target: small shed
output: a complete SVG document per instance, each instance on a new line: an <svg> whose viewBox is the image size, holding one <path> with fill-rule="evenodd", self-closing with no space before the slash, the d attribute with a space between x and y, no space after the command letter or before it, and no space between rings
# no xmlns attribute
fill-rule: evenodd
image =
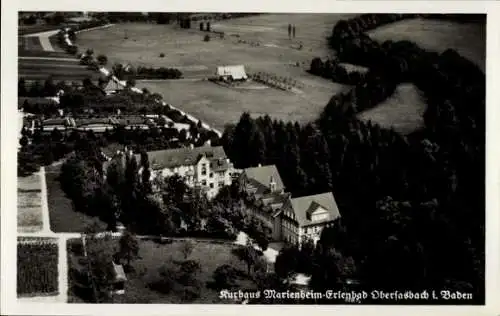
<svg viewBox="0 0 500 316"><path fill-rule="evenodd" d="M116 92L124 89L124 87L118 83L113 80L110 80L107 84L103 90L108 95L116 93Z"/></svg>
<svg viewBox="0 0 500 316"><path fill-rule="evenodd" d="M245 67L242 65L235 65L231 66L218 66L217 69L216 74L218 79L221 80L228 81L226 80L235 81L240 81L249 79L245 71Z"/></svg>
<svg viewBox="0 0 500 316"><path fill-rule="evenodd" d="M117 264L113 262L112 265L113 265L112 270L112 293L120 295L124 294L125 290L125 283L127 279L123 266L121 264Z"/></svg>

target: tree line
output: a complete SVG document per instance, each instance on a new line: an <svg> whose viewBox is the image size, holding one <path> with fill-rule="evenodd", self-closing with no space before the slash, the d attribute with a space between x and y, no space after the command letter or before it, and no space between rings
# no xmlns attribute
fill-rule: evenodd
<svg viewBox="0 0 500 316"><path fill-rule="evenodd" d="M136 69L131 67L125 67L121 64L115 64L112 68L113 75L122 80L127 80L131 78L136 80L147 79L178 79L182 78L183 74L179 69L173 68L168 68L162 67L156 68L139 66Z"/></svg>
<svg viewBox="0 0 500 316"><path fill-rule="evenodd" d="M418 290L431 288L457 290L474 293L474 303L484 302L484 184L485 76L476 66L451 49L441 53L427 52L410 42L387 42L381 45L360 32L360 24L341 21L334 28L332 39L341 60L348 58L353 62L371 68L364 81L349 93L333 96L318 120L303 127L298 124L273 122L268 117L253 119L246 112L235 126L227 126L222 140L229 157L239 168L272 163L276 164L286 186L293 196L330 191L335 195L342 217L335 227L324 231L315 255L309 258L314 262L311 284L317 290L345 285L346 270L349 278L357 278L365 288ZM396 84L409 80L425 93L428 107L424 115L425 128L406 137L372 123L358 121L354 115L358 110L373 107L392 93ZM355 47L352 55L346 52Z"/></svg>
<svg viewBox="0 0 500 316"><path fill-rule="evenodd" d="M74 146L75 154L67 159L61 168L60 181L61 187L65 193L74 203L76 211L98 217L108 225L107 230L115 231L118 222L125 224L132 232L144 235L206 237L228 239L235 239L238 231L245 230L265 249L269 241L262 224L256 218L248 216L241 201L238 187L232 186L223 188L215 199L209 201L203 191L196 188L188 187L180 176L164 177L153 177L148 155L142 146L140 150L140 159L127 153L114 159L105 167L96 141L83 138Z"/></svg>

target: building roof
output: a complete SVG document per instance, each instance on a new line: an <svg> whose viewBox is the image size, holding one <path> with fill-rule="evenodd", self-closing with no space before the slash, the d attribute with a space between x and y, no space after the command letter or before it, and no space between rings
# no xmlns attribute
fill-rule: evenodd
<svg viewBox="0 0 500 316"><path fill-rule="evenodd" d="M127 126L128 125L143 125L141 124L152 125L153 121L149 118L142 116L121 116L116 118L118 123L119 124Z"/></svg>
<svg viewBox="0 0 500 316"><path fill-rule="evenodd" d="M298 222L299 226L303 226L314 225L326 222L332 221L340 217L339 209L332 193L330 192L320 194L307 196L296 198L291 199L291 203L293 211L295 215L295 220ZM307 214L310 214L320 206L325 209L328 213L328 218L318 221L313 221L308 218Z"/></svg>
<svg viewBox="0 0 500 316"><path fill-rule="evenodd" d="M100 117L102 118L97 118L79 119L75 119L76 124L78 127L87 125L98 124L106 124L117 125L118 123L118 121L113 118L105 117L104 118Z"/></svg>
<svg viewBox="0 0 500 316"><path fill-rule="evenodd" d="M60 125L65 125L69 124L68 119L66 118L53 118L49 119L43 120L42 124L43 126Z"/></svg>
<svg viewBox="0 0 500 316"><path fill-rule="evenodd" d="M254 188L255 190L254 194L260 195L264 194L270 190L270 186L271 178L276 183L275 190L278 191L284 191L284 185L281 178L279 173L275 165L266 165L268 166L263 166L248 168L244 169L244 173L247 179L247 182L249 186ZM252 191L254 189L250 188Z"/></svg>
<svg viewBox="0 0 500 316"><path fill-rule="evenodd" d="M106 92L112 92L122 90L124 89L124 87L118 83L113 80L110 80L104 88L103 90Z"/></svg>
<svg viewBox="0 0 500 316"><path fill-rule="evenodd" d="M233 65L231 66L218 66L217 68L217 72L216 72L218 76L232 76L233 79L238 80L242 79L246 79L248 78L243 65Z"/></svg>
<svg viewBox="0 0 500 316"><path fill-rule="evenodd" d="M213 147L205 146L200 147L171 149L147 152L151 168L156 169L173 168L181 166L188 166L195 165L198 161L201 155L205 155L210 161L225 160L227 156L222 146ZM140 162L140 155L136 155L136 159Z"/></svg>
<svg viewBox="0 0 500 316"><path fill-rule="evenodd" d="M120 282L127 281L127 278L122 265L118 264L115 264L113 261L113 276L114 282Z"/></svg>

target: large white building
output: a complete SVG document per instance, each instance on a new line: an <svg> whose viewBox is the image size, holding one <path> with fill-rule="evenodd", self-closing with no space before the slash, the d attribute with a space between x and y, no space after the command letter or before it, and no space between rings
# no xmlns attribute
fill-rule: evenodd
<svg viewBox="0 0 500 316"><path fill-rule="evenodd" d="M331 192L294 198L286 191L278 171L275 165L269 165L244 169L239 179L241 187L246 195L246 203L248 212L262 221L270 229L273 240L300 244L305 237L316 242L320 237L321 231L335 222L340 216L339 209Z"/></svg>
<svg viewBox="0 0 500 316"><path fill-rule="evenodd" d="M206 193L208 198L212 198L216 196L220 189L225 186L231 185L232 181L233 164L228 159L222 146L215 147L205 146L193 148L182 148L147 152L151 171L152 179L159 177L163 178L175 175L180 175L188 186L202 188ZM140 155L136 155L136 158L140 166Z"/></svg>

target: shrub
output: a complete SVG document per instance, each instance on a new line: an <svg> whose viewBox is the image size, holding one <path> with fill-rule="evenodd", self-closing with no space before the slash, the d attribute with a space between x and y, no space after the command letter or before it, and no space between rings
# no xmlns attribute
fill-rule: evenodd
<svg viewBox="0 0 500 316"><path fill-rule="evenodd" d="M210 41L210 37L208 34L204 36L204 41L206 42Z"/></svg>
<svg viewBox="0 0 500 316"><path fill-rule="evenodd" d="M164 53L160 53L159 57L162 58L166 57L165 56L165 54Z"/></svg>

